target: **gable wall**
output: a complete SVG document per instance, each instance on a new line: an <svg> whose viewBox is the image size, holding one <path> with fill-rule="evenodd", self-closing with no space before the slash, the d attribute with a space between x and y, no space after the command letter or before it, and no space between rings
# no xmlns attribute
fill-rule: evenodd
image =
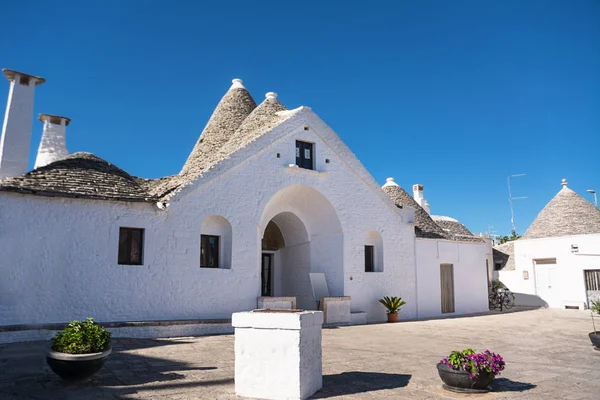
<svg viewBox="0 0 600 400"><path fill-rule="evenodd" d="M307 185L322 193L335 208L344 236L314 231L311 263L321 270L335 267L330 286L331 295L352 295L352 309L367 312L369 321L385 320L385 310L376 300L385 295L398 295L409 303L402 310L402 318L416 317L414 238L411 226L402 222L403 213L390 207L374 182L366 183L347 167L337 148L328 148L313 130L306 131L291 124L280 127L289 131L275 132L273 143L256 143L246 151L258 153L251 157L243 151L235 155L237 165L215 179L206 179L200 186L173 200L166 212L147 204L68 199L0 193L0 325L63 322L78 318L94 317L97 321L117 321L216 318L229 318L232 312L253 309L259 294L261 219L263 209L276 192L293 184ZM230 269L199 269L200 228L204 219L211 215L224 216L232 226L232 256ZM145 228L144 266L117 265L118 231L120 226ZM364 247L368 230L379 230L383 239L384 272L364 273ZM285 167L295 161L295 138L316 142L317 173Z"/></svg>

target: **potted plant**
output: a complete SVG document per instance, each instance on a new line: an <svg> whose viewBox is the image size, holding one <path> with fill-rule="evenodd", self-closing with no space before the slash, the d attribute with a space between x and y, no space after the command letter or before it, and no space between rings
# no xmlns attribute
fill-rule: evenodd
<svg viewBox="0 0 600 400"><path fill-rule="evenodd" d="M495 376L500 374L505 369L505 363L500 355L494 353L488 350L481 353L477 353L472 349L466 349L462 351L452 351L450 355L441 360L437 365L438 372L440 377L444 383L443 387L447 390L463 393L485 393L489 391L489 384L494 380Z"/></svg>
<svg viewBox="0 0 600 400"><path fill-rule="evenodd" d="M84 321L73 321L69 323L65 329L57 334L52 340L53 344L51 349L48 353L46 359L49 366L57 375L66 380L82 380L88 378L101 369L110 353L111 353L110 340L111 333L94 322L91 317Z"/></svg>
<svg viewBox="0 0 600 400"><path fill-rule="evenodd" d="M600 299L593 301L592 300L591 314L593 326L593 332L589 333L589 336L590 340L597 350L600 350L600 333L597 332L596 329L594 318L594 312L600 315Z"/></svg>
<svg viewBox="0 0 600 400"><path fill-rule="evenodd" d="M398 322L398 313L401 307L407 303L399 297L395 296L391 297L386 296L382 299L377 300L386 307L387 311L387 316L388 322Z"/></svg>

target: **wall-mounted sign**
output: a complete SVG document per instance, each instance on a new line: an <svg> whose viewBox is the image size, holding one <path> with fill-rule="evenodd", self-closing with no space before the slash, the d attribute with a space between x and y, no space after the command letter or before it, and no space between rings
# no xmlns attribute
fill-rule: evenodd
<svg viewBox="0 0 600 400"><path fill-rule="evenodd" d="M529 275L528 271L523 271L523 278L524 280L528 280L529 279Z"/></svg>
<svg viewBox="0 0 600 400"><path fill-rule="evenodd" d="M579 251L578 245L576 244L572 244L571 247L571 252L576 253Z"/></svg>

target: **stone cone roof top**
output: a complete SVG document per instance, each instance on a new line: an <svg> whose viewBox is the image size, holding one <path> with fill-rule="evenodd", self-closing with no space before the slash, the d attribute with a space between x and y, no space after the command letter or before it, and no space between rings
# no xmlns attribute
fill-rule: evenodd
<svg viewBox="0 0 600 400"><path fill-rule="evenodd" d="M514 247L515 241L510 241L505 243L498 245L493 248L493 260L494 264L501 264L501 270L515 270Z"/></svg>
<svg viewBox="0 0 600 400"><path fill-rule="evenodd" d="M234 79L231 87L219 102L182 169L179 175L182 177L182 181L192 180L199 175L218 157L219 151L226 142L230 140L235 132L256 107L255 101L239 79Z"/></svg>
<svg viewBox="0 0 600 400"><path fill-rule="evenodd" d="M134 177L112 164L90 153L79 152L70 155L63 159L56 161L45 166L34 170L20 177L8 178L0 182L0 191L6 191L55 197L66 197L137 202L153 200L149 194L146 185L151 181Z"/></svg>
<svg viewBox="0 0 600 400"><path fill-rule="evenodd" d="M388 178L387 183L383 186L383 190L397 206L401 208L406 207L411 207L415 209L415 235L420 238L443 239L448 239L448 238L444 231L434 221L426 211L416 202L412 196L407 193L404 189L394 182L392 178Z"/></svg>
<svg viewBox="0 0 600 400"><path fill-rule="evenodd" d="M600 233L600 211L592 204L567 187L565 179L563 181L563 187L558 193L544 208L537 216L520 240L544 238L576 235L595 234Z"/></svg>
<svg viewBox="0 0 600 400"><path fill-rule="evenodd" d="M477 237L467 228L457 220L451 217L432 215L431 217L444 231L448 236L455 240L464 241L481 242L485 241L481 238Z"/></svg>

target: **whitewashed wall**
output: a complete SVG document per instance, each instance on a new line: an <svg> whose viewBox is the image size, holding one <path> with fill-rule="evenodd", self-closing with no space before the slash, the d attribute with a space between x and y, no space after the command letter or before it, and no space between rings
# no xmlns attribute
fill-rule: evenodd
<svg viewBox="0 0 600 400"><path fill-rule="evenodd" d="M416 238L417 281L419 302L418 309L419 318L435 317L441 315L441 297L440 264L450 264L454 266L455 315L475 313L488 311L488 293L486 263L486 244L482 243L454 242L448 241Z"/></svg>
<svg viewBox="0 0 600 400"><path fill-rule="evenodd" d="M172 200L168 211L159 211L151 205L28 196L0 192L0 325L12 324L62 322L77 318L93 317L100 321L116 321L213 318L229 318L232 312L254 309L260 292L260 249L263 213L272 196L291 185L304 185L322 194L336 211L343 234L326 231L316 223L327 224L330 217L313 210L314 215L304 216L314 245L310 253L311 265L331 272L330 292L352 296L353 309L367 312L369 321L385 320L385 310L376 300L385 295L399 295L408 302L400 314L408 319L416 317L414 238L411 226L402 222L403 212L395 208L376 184L322 121L307 111L258 140L208 173L199 185L194 185ZM199 268L201 226L208 216L222 216L232 225L231 269ZM118 232L120 226L145 228L144 266L117 265ZM375 229L382 234L384 249L384 271L375 273L364 273L364 248L366 232ZM295 139L315 142L317 172L286 167L295 162ZM304 210L289 209L302 217ZM329 137L326 145L320 136Z"/></svg>
<svg viewBox="0 0 600 400"><path fill-rule="evenodd" d="M551 307L558 307L562 308L567 305L583 307L586 302L586 296L584 276L584 269L600 269L600 235L587 235L525 240L519 240L514 243L515 271L500 271L499 276L501 281L509 287L511 291L536 297L534 259L557 258L557 280L559 284L557 301L547 304ZM523 301L531 300L536 306L542 303L523 295ZM571 245L577 245L580 250L576 253L571 252ZM529 279L524 279L524 270L528 273Z"/></svg>

